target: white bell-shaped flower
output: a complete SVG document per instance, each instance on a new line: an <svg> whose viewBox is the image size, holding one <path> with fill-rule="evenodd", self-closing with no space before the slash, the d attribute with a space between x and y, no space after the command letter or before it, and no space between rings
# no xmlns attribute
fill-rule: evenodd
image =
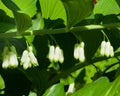
<svg viewBox="0 0 120 96"><path fill-rule="evenodd" d="M10 51L8 55L9 55L9 66L13 68L18 66L18 63L17 56L14 52Z"/></svg>
<svg viewBox="0 0 120 96"><path fill-rule="evenodd" d="M112 45L111 45L109 41L107 43L106 41L102 41L101 46L100 54L103 56L110 57L108 56L113 57L114 55L114 49Z"/></svg>
<svg viewBox="0 0 120 96"><path fill-rule="evenodd" d="M79 60L80 62L84 62L85 60L84 45L85 45L84 42L79 43L81 44L75 44L74 51L74 58Z"/></svg>
<svg viewBox="0 0 120 96"><path fill-rule="evenodd" d="M18 66L17 53L16 48L13 46L10 47L10 48L6 46L5 46L2 54L3 56L3 62L2 67L5 68L14 68Z"/></svg>

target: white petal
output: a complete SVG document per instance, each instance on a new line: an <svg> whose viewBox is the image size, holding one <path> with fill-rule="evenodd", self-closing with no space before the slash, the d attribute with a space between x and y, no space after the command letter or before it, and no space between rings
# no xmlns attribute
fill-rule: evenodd
<svg viewBox="0 0 120 96"><path fill-rule="evenodd" d="M114 55L114 50L113 46L110 46L110 56L113 57Z"/></svg>
<svg viewBox="0 0 120 96"><path fill-rule="evenodd" d="M84 62L85 61L84 48L79 48L79 60L80 62Z"/></svg>
<svg viewBox="0 0 120 96"><path fill-rule="evenodd" d="M8 55L5 55L3 59L2 68L6 69L7 68L9 67L9 59Z"/></svg>
<svg viewBox="0 0 120 96"><path fill-rule="evenodd" d="M28 53L29 55L30 61L33 65L34 66L38 66L38 62L32 51Z"/></svg>
<svg viewBox="0 0 120 96"><path fill-rule="evenodd" d="M18 62L16 54L13 52L9 52L8 56L9 54L9 66L12 67L17 67L18 66Z"/></svg>
<svg viewBox="0 0 120 96"><path fill-rule="evenodd" d="M28 53L28 52L29 51L25 50L22 55L21 58L21 65L25 62L28 57L29 59Z"/></svg>
<svg viewBox="0 0 120 96"><path fill-rule="evenodd" d="M55 48L52 44L52 46L50 46L49 50L48 57L51 62L53 61L55 56L54 57L55 53Z"/></svg>
<svg viewBox="0 0 120 96"><path fill-rule="evenodd" d="M61 50L58 46L55 48L54 61L57 62L59 61L59 54L61 51L59 50Z"/></svg>
<svg viewBox="0 0 120 96"><path fill-rule="evenodd" d="M59 62L62 63L64 62L64 59L63 52L64 51L60 50L59 57Z"/></svg>
<svg viewBox="0 0 120 96"><path fill-rule="evenodd" d="M102 41L101 46L100 54L103 56L105 55L106 45L106 41Z"/></svg>
<svg viewBox="0 0 120 96"><path fill-rule="evenodd" d="M106 42L105 51L105 56L108 57L110 56L110 45L111 47L110 42Z"/></svg>
<svg viewBox="0 0 120 96"><path fill-rule="evenodd" d="M23 69L25 69L25 70L31 67L32 66L30 62L30 58L26 58L26 60L23 64Z"/></svg>
<svg viewBox="0 0 120 96"><path fill-rule="evenodd" d="M74 57L75 59L79 59L79 45L77 44L75 44L74 51Z"/></svg>

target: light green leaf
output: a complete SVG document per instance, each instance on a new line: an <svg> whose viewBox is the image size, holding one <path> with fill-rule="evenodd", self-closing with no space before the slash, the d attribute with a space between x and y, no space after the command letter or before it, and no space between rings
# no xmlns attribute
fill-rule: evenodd
<svg viewBox="0 0 120 96"><path fill-rule="evenodd" d="M85 86L74 93L72 96L101 96L101 92L102 92L109 86L109 82L108 78L104 77L102 77L100 78L93 83ZM104 96L104 95L103 94L103 96Z"/></svg>
<svg viewBox="0 0 120 96"><path fill-rule="evenodd" d="M1 76L0 74L0 89L6 88L5 87L5 83L2 77Z"/></svg>
<svg viewBox="0 0 120 96"><path fill-rule="evenodd" d="M36 13L37 7L36 9L36 4L37 0L25 0L27 1L23 0L13 0L14 3L19 7L22 12L23 13L24 13L30 16L31 17L33 17Z"/></svg>
<svg viewBox="0 0 120 96"><path fill-rule="evenodd" d="M51 87L45 92L43 96L65 96L64 88L63 84L59 84L61 83L57 84L56 84Z"/></svg>
<svg viewBox="0 0 120 96"><path fill-rule="evenodd" d="M3 2L0 2L0 6L1 4L0 9L3 9L9 16L13 17L13 14L9 11L12 10L17 11L21 11L21 12L26 14L30 16L31 17L35 15L36 13L37 8L36 7L36 0L26 0L28 1L20 0L0 0L1 1ZM5 7L3 4L3 3L6 5ZM7 9L6 7L7 5Z"/></svg>
<svg viewBox="0 0 120 96"><path fill-rule="evenodd" d="M67 28L69 28L80 22L82 20L88 16L89 16L92 11L93 7L93 0L62 0L64 6L66 10L67 16Z"/></svg>
<svg viewBox="0 0 120 96"><path fill-rule="evenodd" d="M119 14L120 13L120 9L119 6L115 0L99 0L97 4L95 6L94 10L94 14L101 14L105 15L114 14Z"/></svg>
<svg viewBox="0 0 120 96"><path fill-rule="evenodd" d="M16 22L18 32L21 33L25 31L26 30L31 26L32 22L31 17L30 19L29 15L26 14L21 12L17 5L12 1L10 0L2 0L3 2L6 6L8 8L13 12L15 19L15 24Z"/></svg>
<svg viewBox="0 0 120 96"><path fill-rule="evenodd" d="M105 93L106 94L101 95L104 96L120 96L117 94L120 94L120 76L118 76L111 85Z"/></svg>
<svg viewBox="0 0 120 96"><path fill-rule="evenodd" d="M50 18L51 20L55 20L59 18L63 20L64 20L65 24L66 22L66 13L63 5L61 1L59 0L39 0L40 2L41 7L40 5L42 13L42 17L47 19Z"/></svg>

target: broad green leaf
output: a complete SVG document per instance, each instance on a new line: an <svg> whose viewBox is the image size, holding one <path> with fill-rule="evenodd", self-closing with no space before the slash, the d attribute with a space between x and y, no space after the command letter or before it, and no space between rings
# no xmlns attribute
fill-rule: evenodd
<svg viewBox="0 0 120 96"><path fill-rule="evenodd" d="M53 20L59 19L59 18L64 20L64 23L66 23L66 15L64 7L61 1L59 0L39 0L40 2L41 7L40 5L42 13L42 17L48 19L49 17L52 21Z"/></svg>
<svg viewBox="0 0 120 96"><path fill-rule="evenodd" d="M22 33L29 28L32 24L32 20L27 14L21 13L14 11L13 12L15 19L17 27L18 33Z"/></svg>
<svg viewBox="0 0 120 96"><path fill-rule="evenodd" d="M95 6L94 10L94 14L101 14L105 15L114 14L119 14L120 13L120 9L118 4L117 4L116 0L99 0L97 4Z"/></svg>
<svg viewBox="0 0 120 96"><path fill-rule="evenodd" d="M105 94L102 95L104 96L120 96L117 94L120 94L120 76L118 76L111 85L105 93Z"/></svg>
<svg viewBox="0 0 120 96"><path fill-rule="evenodd" d="M3 32L5 32L13 28L15 28L15 26L14 19L9 17L4 11L0 9L0 33Z"/></svg>
<svg viewBox="0 0 120 96"><path fill-rule="evenodd" d="M13 15L12 11L5 6L2 1L3 0L0 0L0 9L5 11L5 12L8 16L13 17ZM9 1L10 1L11 0L9 0Z"/></svg>
<svg viewBox="0 0 120 96"><path fill-rule="evenodd" d="M6 7L11 10L16 11L20 10L18 6L11 0L2 0L2 2L6 5L4 6L8 6Z"/></svg>
<svg viewBox="0 0 120 96"><path fill-rule="evenodd" d="M31 25L32 21L31 19L27 14L20 12L20 9L18 7L13 1L9 0L2 0L3 2L6 6L8 8L13 12L15 19L15 24L16 22L18 32L21 33L28 29Z"/></svg>
<svg viewBox="0 0 120 96"><path fill-rule="evenodd" d="M1 75L0 76L0 89L4 89L5 88L5 84L3 79Z"/></svg>
<svg viewBox="0 0 120 96"><path fill-rule="evenodd" d="M25 0L27 1L23 0L12 0L20 9L22 12L30 16L31 17L33 17L36 13L37 10L36 5L37 0Z"/></svg>
<svg viewBox="0 0 120 96"><path fill-rule="evenodd" d="M98 79L91 84L85 86L77 91L72 95L70 96L101 96L101 92L102 92L109 86L109 82L108 78L104 77L102 77ZM103 94L103 96L104 96L104 95Z"/></svg>
<svg viewBox="0 0 120 96"><path fill-rule="evenodd" d="M93 9L93 0L62 0L64 6L66 10L67 16L67 28L69 28L80 22L82 20L88 16L89 16Z"/></svg>
<svg viewBox="0 0 120 96"><path fill-rule="evenodd" d="M58 83L60 84L56 84L49 88L43 95L44 96L65 96L64 88L63 84Z"/></svg>
<svg viewBox="0 0 120 96"><path fill-rule="evenodd" d="M26 0L28 1L20 0L2 0L2 2L0 2L0 6L1 4L0 8L6 11L6 14L7 12L10 17L12 15L13 16L11 12L10 11L10 10L14 11L12 10L17 11L21 11L21 12L26 14L30 16L31 17L35 15L37 9L36 8L36 0ZM3 2L7 7L7 8L1 3Z"/></svg>

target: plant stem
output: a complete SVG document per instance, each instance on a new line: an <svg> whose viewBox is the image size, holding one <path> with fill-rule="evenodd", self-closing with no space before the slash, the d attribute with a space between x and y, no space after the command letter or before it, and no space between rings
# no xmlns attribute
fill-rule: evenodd
<svg viewBox="0 0 120 96"><path fill-rule="evenodd" d="M92 59L91 62L85 62L81 64L76 64L76 66L73 66L73 67L66 70L61 71L60 73L51 80L49 81L48 86L48 87L59 81L59 79L68 75L73 72L77 71L79 69L94 63L105 60L112 58L115 58L113 57L97 57L99 58ZM120 56L120 52L116 52L118 53L115 53L115 57Z"/></svg>
<svg viewBox="0 0 120 96"><path fill-rule="evenodd" d="M0 38L7 38L12 37L23 36L38 35L54 34L58 34L72 32L86 31L91 30L103 29L108 28L113 28L111 29L120 27L120 23L112 23L110 24L96 25L87 25L81 26L73 27L68 31L66 31L66 28L53 29L49 29L37 30L33 30L33 32L25 32L21 33L17 32L1 33L0 36Z"/></svg>

